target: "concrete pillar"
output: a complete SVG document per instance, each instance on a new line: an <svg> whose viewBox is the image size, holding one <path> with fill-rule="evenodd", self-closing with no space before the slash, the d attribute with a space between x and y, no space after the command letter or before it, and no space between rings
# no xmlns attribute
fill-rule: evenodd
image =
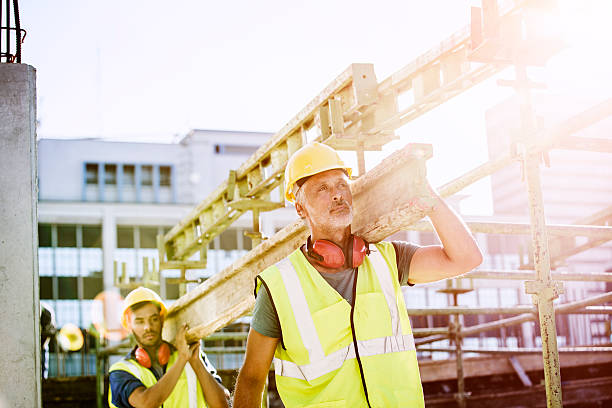
<svg viewBox="0 0 612 408"><path fill-rule="evenodd" d="M37 182L35 68L24 64L4 64L0 65L0 334L3 358L0 367L0 407L41 407L39 303L37 212Z"/></svg>
<svg viewBox="0 0 612 408"><path fill-rule="evenodd" d="M114 253L117 246L117 232L115 216L110 208L105 208L103 214L102 230L103 262L103 273L104 289L107 290L114 289L113 274L113 269ZM122 267L118 266L118 272L120 276Z"/></svg>

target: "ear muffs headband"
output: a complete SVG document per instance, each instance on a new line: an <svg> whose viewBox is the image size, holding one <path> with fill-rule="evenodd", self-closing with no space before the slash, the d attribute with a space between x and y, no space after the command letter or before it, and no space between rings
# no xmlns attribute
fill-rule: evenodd
<svg viewBox="0 0 612 408"><path fill-rule="evenodd" d="M317 263L322 266L335 269L342 267L345 263L345 257L341 248L333 242L326 240L317 240L313 243L309 237L307 241L307 254ZM352 257L352 267L357 268L362 264L365 257L369 252L368 246L367 242L360 237L356 236L353 236Z"/></svg>
<svg viewBox="0 0 612 408"><path fill-rule="evenodd" d="M150 368L152 363L150 357L147 352L144 348L138 347L135 351L135 357L138 363L142 366L146 368ZM171 352L168 344L163 341L158 350L157 356L157 360L161 365L165 365L168 363Z"/></svg>

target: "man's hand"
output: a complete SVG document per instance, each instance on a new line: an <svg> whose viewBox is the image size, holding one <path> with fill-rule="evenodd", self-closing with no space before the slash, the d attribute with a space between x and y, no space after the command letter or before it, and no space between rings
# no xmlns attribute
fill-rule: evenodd
<svg viewBox="0 0 612 408"><path fill-rule="evenodd" d="M166 372L156 384L148 388L142 387L136 388L128 398L130 405L138 408L143 407L160 407L169 396L176 385L179 378L186 364L189 360L192 354L197 350L198 344L188 345L185 337L188 328L185 323L178 331L175 344L178 352L178 359Z"/></svg>
<svg viewBox="0 0 612 408"><path fill-rule="evenodd" d="M188 359L189 364L196 374L207 404L211 408L227 408L229 405L229 391L218 382L206 368L200 356L200 343L199 341L190 346L191 353Z"/></svg>
<svg viewBox="0 0 612 408"><path fill-rule="evenodd" d="M191 366L195 368L195 365L201 363L200 356L200 345L198 341L195 345L196 346L188 360Z"/></svg>
<svg viewBox="0 0 612 408"><path fill-rule="evenodd" d="M424 194L411 200L411 204L425 216L429 217L443 246L436 245L424 246L417 249L412 258L409 273L409 283L425 283L453 277L463 274L478 266L482 261L482 255L469 229L462 220L442 199L427 182Z"/></svg>
<svg viewBox="0 0 612 408"><path fill-rule="evenodd" d="M435 209L441 199L432 187L430 183L426 181L425 191L424 194L416 196L409 201L410 205L423 214L423 216L429 216Z"/></svg>
<svg viewBox="0 0 612 408"><path fill-rule="evenodd" d="M188 326L186 323L180 327L176 336L176 340L175 344L178 352L178 358L185 363L190 360L194 355L197 356L198 355L199 343L194 343L190 345L186 342L186 337Z"/></svg>

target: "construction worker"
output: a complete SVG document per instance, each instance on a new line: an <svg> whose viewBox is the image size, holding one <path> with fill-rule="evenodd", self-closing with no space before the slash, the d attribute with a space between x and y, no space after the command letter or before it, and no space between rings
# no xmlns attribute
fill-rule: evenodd
<svg viewBox="0 0 612 408"><path fill-rule="evenodd" d="M276 386L285 407L424 407L424 401L412 332L400 286L435 281L460 275L474 268L482 262L481 252L464 223L432 189L429 199L416 199L413 204L429 215L443 246L418 246L404 242L380 242L372 245L351 234L352 198L349 178L352 170L346 167L335 150L323 144L314 142L301 148L289 159L285 173L285 196L290 201L295 201L296 211L310 229L310 236L304 244L282 261L260 273L256 278L256 301L248 339L245 360L238 377L234 399L234 408L259 407L270 364L274 363Z"/></svg>
<svg viewBox="0 0 612 408"><path fill-rule="evenodd" d="M208 407L215 408L228 406L228 391L222 386L220 378L204 354L199 353L199 342L189 345L186 340L187 325L182 325L176 336L176 347L162 340L161 335L166 309L160 297L154 291L140 286L128 294L125 300L122 315L122 326L131 331L138 344L125 358L111 366L109 378L110 386L108 399L110 407L161 407L167 408L176 407L195 408Z"/></svg>

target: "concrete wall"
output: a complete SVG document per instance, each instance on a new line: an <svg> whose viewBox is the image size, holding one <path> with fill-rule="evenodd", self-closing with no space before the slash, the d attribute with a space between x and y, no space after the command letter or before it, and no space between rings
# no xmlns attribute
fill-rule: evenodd
<svg viewBox="0 0 612 408"><path fill-rule="evenodd" d="M21 64L0 64L0 334L3 358L0 367L0 407L41 407L39 309L39 296L37 250L37 221L36 148L35 71L33 67Z"/></svg>

